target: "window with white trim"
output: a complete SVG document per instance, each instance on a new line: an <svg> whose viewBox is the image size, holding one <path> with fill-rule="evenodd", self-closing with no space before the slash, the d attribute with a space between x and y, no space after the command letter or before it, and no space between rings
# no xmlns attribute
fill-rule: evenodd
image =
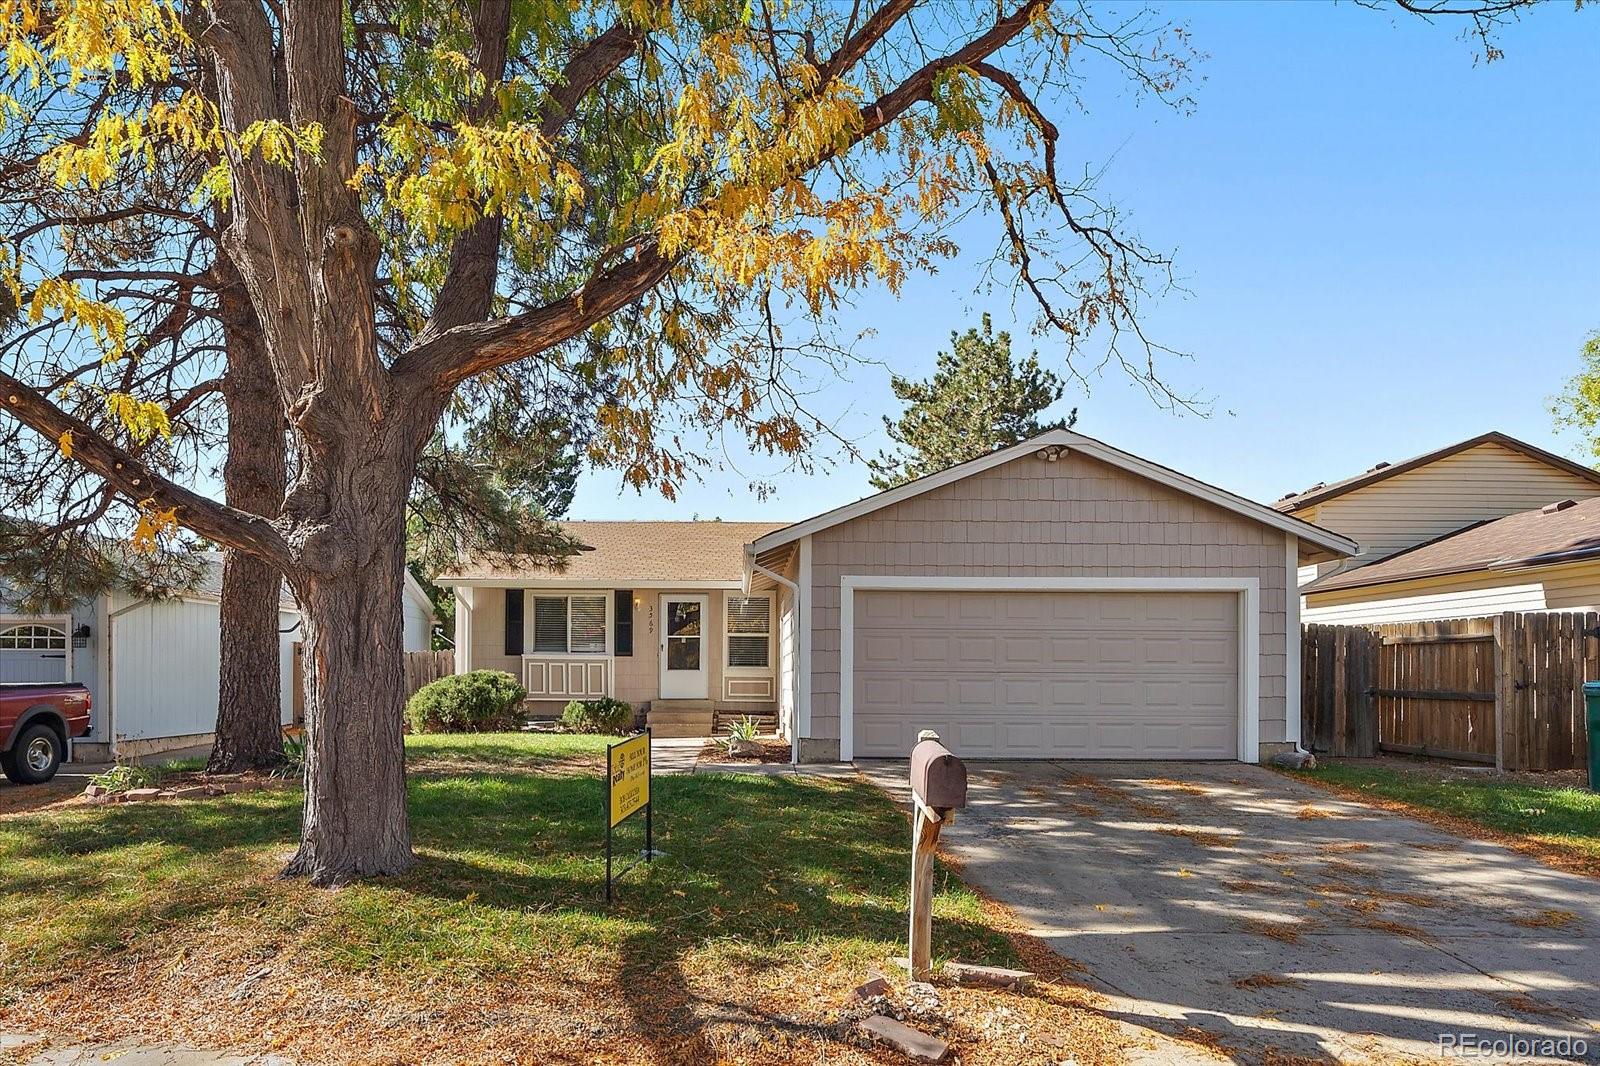
<svg viewBox="0 0 1600 1066"><path fill-rule="evenodd" d="M568 596L534 596L532 652L540 653L604 654L607 650L606 632L608 596L601 594L577 594Z"/></svg>
<svg viewBox="0 0 1600 1066"><path fill-rule="evenodd" d="M726 664L731 669L770 669L773 610L771 597L763 595L747 596L729 596L726 601Z"/></svg>
<svg viewBox="0 0 1600 1066"><path fill-rule="evenodd" d="M67 637L65 631L52 626L37 624L20 624L0 631L0 650L43 650L56 651L65 650Z"/></svg>

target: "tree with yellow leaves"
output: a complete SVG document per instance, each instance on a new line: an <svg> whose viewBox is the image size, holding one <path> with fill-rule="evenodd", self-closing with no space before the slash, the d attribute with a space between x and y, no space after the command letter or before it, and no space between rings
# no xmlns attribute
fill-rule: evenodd
<svg viewBox="0 0 1600 1066"><path fill-rule="evenodd" d="M112 429L77 416L23 365L0 367L0 406L138 508L151 537L176 524L275 566L293 587L305 620L308 750L302 845L288 869L323 884L404 870L411 864L401 739L401 585L407 500L419 460L458 388L522 365L612 382L587 455L670 495L695 466L694 433L733 431L769 453L802 454L817 427L797 401L795 328L824 330L837 303L872 286L896 292L907 276L957 254L951 223L977 207L993 211L999 245L993 261L1030 298L1069 372L1091 343L1163 396L1136 313L1147 282L1162 283L1168 264L1124 232L1116 215L1058 174L1059 118L1086 77L1129 78L1138 90L1179 106L1189 61L1183 34L1147 13L1105 21L1090 7L1043 0L680 0L0 0L0 36L10 76L0 115L46 118L32 154L55 187L86 197L168 159L200 161L184 200L135 205L134 218L225 204L228 223L215 239L242 283L289 436L292 474L277 514L221 504L141 457L167 430L175 397L105 386ZM0 251L0 285L29 322L52 318L103 361L107 381L145 349L109 298L62 268L71 255L14 236Z"/></svg>

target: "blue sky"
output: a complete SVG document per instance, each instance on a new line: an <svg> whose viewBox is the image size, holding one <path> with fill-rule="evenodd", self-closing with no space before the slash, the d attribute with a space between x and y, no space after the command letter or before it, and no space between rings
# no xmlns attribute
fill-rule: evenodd
<svg viewBox="0 0 1600 1066"><path fill-rule="evenodd" d="M1168 14L1187 24L1204 60L1190 116L1138 101L1108 79L1089 87L1085 113L1061 114L1063 168L1106 167L1100 190L1130 214L1136 230L1150 245L1174 252L1185 289L1148 309L1147 326L1158 339L1194 356L1165 368L1172 385L1211 397L1211 416L1173 415L1113 371L1069 393L1084 433L1263 501L1495 428L1572 455L1579 442L1555 437L1546 403L1573 371L1583 338L1600 324L1600 16L1554 1L1500 35L1506 58L1486 66L1453 23L1434 25L1349 4L1237 3L1172 4ZM925 374L953 329L964 329L988 309L1001 329L1016 323L1009 294L977 295L976 261L993 246L984 227L966 256L908 285L899 299L877 291L840 317L847 330L875 329L846 380L820 382L815 404L869 454L883 445L879 416L895 411L887 373ZM672 502L624 489L611 470L584 474L571 517L797 519L868 494L867 471L830 445L818 447L824 470L809 477L743 454L729 441L729 460ZM1046 365L1060 362L1060 350L1045 337L1036 342ZM771 479L777 491L763 501L748 487L757 478Z"/></svg>

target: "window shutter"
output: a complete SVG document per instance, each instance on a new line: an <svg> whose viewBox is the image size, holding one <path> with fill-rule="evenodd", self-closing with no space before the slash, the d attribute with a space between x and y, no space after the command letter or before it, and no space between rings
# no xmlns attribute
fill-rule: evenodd
<svg viewBox="0 0 1600 1066"><path fill-rule="evenodd" d="M524 641L524 591L520 589L507 589L505 595L504 626L504 654L508 656L519 656L523 653Z"/></svg>
<svg viewBox="0 0 1600 1066"><path fill-rule="evenodd" d="M568 652L567 635L567 597L534 597L534 651L542 653L558 652L563 653Z"/></svg>
<svg viewBox="0 0 1600 1066"><path fill-rule="evenodd" d="M633 656L633 590L617 590L614 594L614 654L618 656Z"/></svg>
<svg viewBox="0 0 1600 1066"><path fill-rule="evenodd" d="M770 664L771 598L764 596L728 597L727 602L728 666L733 667L767 668Z"/></svg>
<svg viewBox="0 0 1600 1066"><path fill-rule="evenodd" d="M574 653L604 653L606 649L606 628L607 596L574 596L570 598L570 651Z"/></svg>

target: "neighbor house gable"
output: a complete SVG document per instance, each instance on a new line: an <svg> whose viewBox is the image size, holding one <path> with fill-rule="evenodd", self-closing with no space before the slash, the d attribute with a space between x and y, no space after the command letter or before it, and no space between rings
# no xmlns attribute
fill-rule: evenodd
<svg viewBox="0 0 1600 1066"><path fill-rule="evenodd" d="M1563 498L1582 499L1600 496L1600 473L1501 434L1487 434L1424 456L1281 502L1277 505L1360 542L1362 552L1352 564L1366 564L1479 523L1538 508Z"/></svg>

